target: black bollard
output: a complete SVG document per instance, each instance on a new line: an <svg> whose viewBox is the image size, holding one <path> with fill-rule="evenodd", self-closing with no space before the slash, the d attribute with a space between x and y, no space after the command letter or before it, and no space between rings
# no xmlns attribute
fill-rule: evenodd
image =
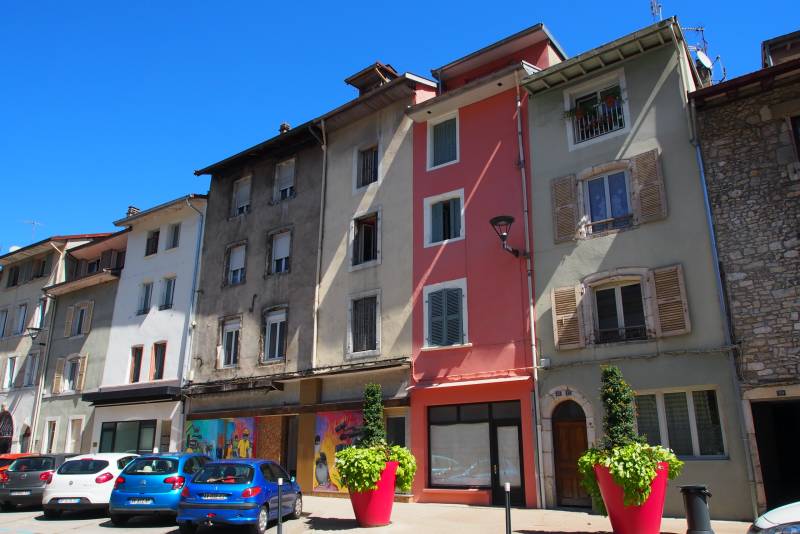
<svg viewBox="0 0 800 534"><path fill-rule="evenodd" d="M282 534L282 492L283 478L278 478L278 503L277 526L277 534Z"/></svg>
<svg viewBox="0 0 800 534"><path fill-rule="evenodd" d="M506 534L512 534L511 525L511 521L510 498L510 483L506 482L504 485L505 491L505 524L506 528L505 530Z"/></svg>
<svg viewBox="0 0 800 534"><path fill-rule="evenodd" d="M710 518L708 504L708 498L712 496L706 485L685 485L679 487L683 496L688 529L686 534L714 534L710 524Z"/></svg>

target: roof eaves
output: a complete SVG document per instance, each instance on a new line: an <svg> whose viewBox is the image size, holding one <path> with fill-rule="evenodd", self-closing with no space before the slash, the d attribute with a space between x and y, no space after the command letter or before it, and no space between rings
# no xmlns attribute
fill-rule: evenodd
<svg viewBox="0 0 800 534"><path fill-rule="evenodd" d="M113 222L114 226L128 226L132 224L137 220L161 210L177 204L192 200L206 200L208 195L202 194L195 194L193 193L174 199L124 218Z"/></svg>
<svg viewBox="0 0 800 534"><path fill-rule="evenodd" d="M64 242L78 240L102 238L112 234L107 232L106 233L80 234L52 236L25 246L0 256L0 262L4 262L15 255L26 252L31 249L45 244L49 242Z"/></svg>

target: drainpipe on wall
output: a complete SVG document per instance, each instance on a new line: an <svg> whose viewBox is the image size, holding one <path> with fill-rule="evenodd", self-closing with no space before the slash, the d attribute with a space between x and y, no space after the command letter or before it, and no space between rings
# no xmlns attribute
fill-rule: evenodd
<svg viewBox="0 0 800 534"><path fill-rule="evenodd" d="M530 343L532 358L532 374L534 385L532 398L534 407L535 421L535 436L536 458L535 475L538 495L537 504L538 508L545 508L544 481L542 475L542 468L543 464L541 410L538 392L538 356L535 344L534 299L532 264L532 251L529 224L529 204L527 186L526 160L524 151L522 117L522 104L517 70L514 74L515 79L517 118L517 137L519 157L519 165L522 189L525 254L527 280L528 306L530 329Z"/></svg>
<svg viewBox="0 0 800 534"><path fill-rule="evenodd" d="M187 360L191 359L191 354L193 345L194 311L196 306L197 296L197 286L199 275L202 242L204 231L204 214L194 206L187 197L186 202L187 206L194 210L199 215L195 253L195 258L192 277L191 291L191 295L187 317L187 323L183 333L182 344L182 356L179 362L178 377L181 388L186 382L186 378L184 374L184 368L187 368Z"/></svg>
<svg viewBox="0 0 800 534"><path fill-rule="evenodd" d="M320 120L320 127L322 135L321 140L312 129L312 134L320 141L323 152L322 173L322 178L320 198L320 216L318 236L317 253L317 261L315 279L315 286L313 316L313 334L312 357L311 368L316 368L317 358L318 323L320 296L320 284L322 261L322 253L324 233L324 221L326 198L327 164L327 137L324 118Z"/></svg>

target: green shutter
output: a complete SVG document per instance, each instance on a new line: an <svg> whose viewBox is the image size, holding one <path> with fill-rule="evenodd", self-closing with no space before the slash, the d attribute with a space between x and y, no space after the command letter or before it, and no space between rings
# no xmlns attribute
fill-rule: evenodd
<svg viewBox="0 0 800 534"><path fill-rule="evenodd" d="M443 202L436 202L431 208L431 242L436 243L443 240Z"/></svg>
<svg viewBox="0 0 800 534"><path fill-rule="evenodd" d="M455 238L460 237L461 233L460 223L461 223L460 219L461 205L460 198L454 198L449 201L450 205L449 213L450 219L450 230L451 230L449 238Z"/></svg>
<svg viewBox="0 0 800 534"><path fill-rule="evenodd" d="M428 338L428 345L433 346L440 346L445 344L444 298L444 290L432 292L428 295L428 315L429 319Z"/></svg>
<svg viewBox="0 0 800 534"><path fill-rule="evenodd" d="M436 166L456 160L457 151L456 119L453 118L442 122L433 126L432 130L433 140L433 151L432 166Z"/></svg>
<svg viewBox="0 0 800 534"><path fill-rule="evenodd" d="M450 345L459 344L463 344L462 307L462 292L460 288L451 288L445 290L445 310L446 314L445 327L445 344Z"/></svg>

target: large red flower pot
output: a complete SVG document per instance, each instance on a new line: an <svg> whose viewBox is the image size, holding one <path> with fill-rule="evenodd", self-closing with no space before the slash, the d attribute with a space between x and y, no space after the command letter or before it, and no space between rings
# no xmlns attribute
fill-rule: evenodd
<svg viewBox="0 0 800 534"><path fill-rule="evenodd" d="M601 493L613 530L614 534L659 534L668 478L668 462L659 462L656 471L656 475L651 484L651 492L647 501L638 506L625 506L623 488L615 483L607 467L597 465L593 466Z"/></svg>
<svg viewBox="0 0 800 534"><path fill-rule="evenodd" d="M373 527L389 525L394 500L396 471L398 467L398 462L390 461L386 465L377 484L377 489L360 492L350 492L350 498L357 522L362 527Z"/></svg>

